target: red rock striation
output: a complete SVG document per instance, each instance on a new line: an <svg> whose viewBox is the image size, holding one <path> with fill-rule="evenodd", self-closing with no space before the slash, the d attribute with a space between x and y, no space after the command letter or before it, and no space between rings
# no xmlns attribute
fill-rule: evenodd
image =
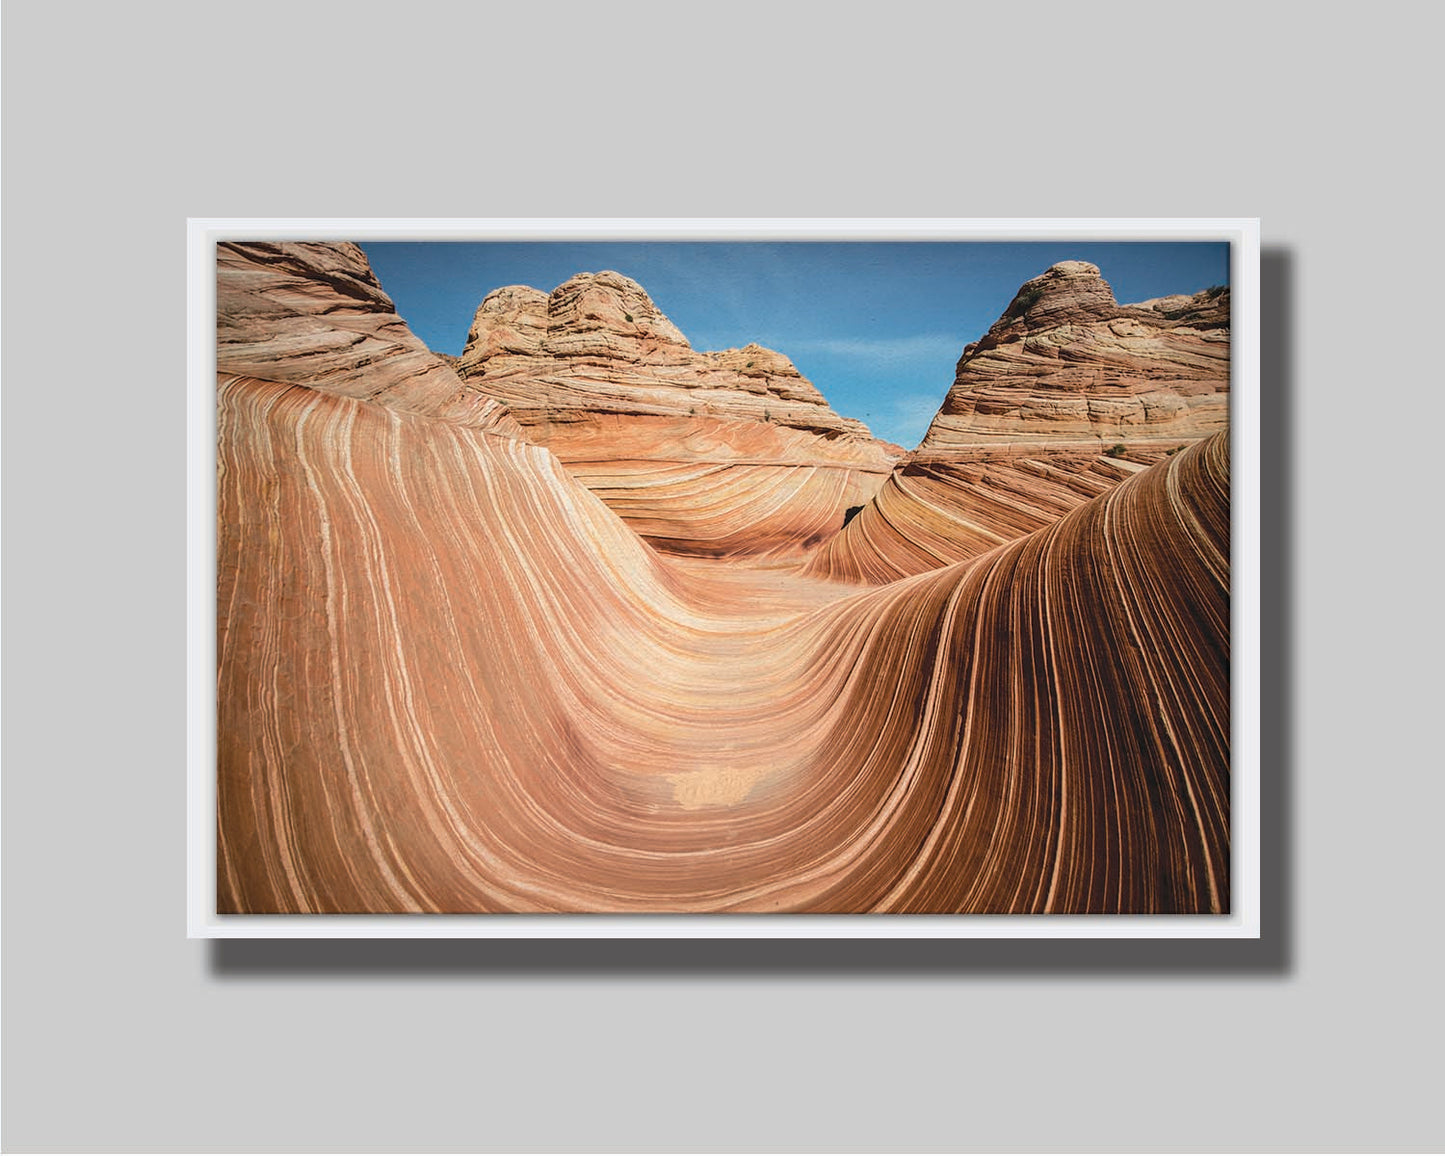
<svg viewBox="0 0 1445 1156"><path fill-rule="evenodd" d="M968 561L864 592L781 572L659 556L544 449L489 431L287 380L218 375L218 910L225 912L773 911L894 912L1207 912L1229 910L1229 475L1227 438L1217 434L1091 498L1049 526Z"/></svg>
<svg viewBox="0 0 1445 1156"><path fill-rule="evenodd" d="M903 451L873 438L861 422L839 416L786 356L756 345L718 352L697 352L637 283L615 272L578 274L549 294L519 285L490 292L477 311L458 369L469 385L503 401L532 441L547 448L650 542L673 553L711 555L798 553L838 530L846 510L868 500Z"/></svg>
<svg viewBox="0 0 1445 1156"><path fill-rule="evenodd" d="M873 501L809 561L810 574L878 584L966 559L1049 524L1074 507L1200 438L1228 427L1229 295L1226 289L1120 306L1095 265L1066 260L1026 283L983 339L964 348L953 386L918 449L900 462Z"/></svg>

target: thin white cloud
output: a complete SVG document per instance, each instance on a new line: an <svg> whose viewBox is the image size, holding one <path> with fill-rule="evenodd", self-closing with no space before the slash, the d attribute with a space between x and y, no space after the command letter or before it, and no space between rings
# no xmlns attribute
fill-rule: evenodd
<svg viewBox="0 0 1445 1156"><path fill-rule="evenodd" d="M851 357L868 360L887 361L942 357L956 359L962 351L962 344L956 335L942 334L920 334L894 337L866 338L794 338L784 339L787 345L801 352L809 352Z"/></svg>
<svg viewBox="0 0 1445 1156"><path fill-rule="evenodd" d="M909 449L917 446L942 403L942 394L915 392L892 394L880 412L874 413L871 427L875 435Z"/></svg>

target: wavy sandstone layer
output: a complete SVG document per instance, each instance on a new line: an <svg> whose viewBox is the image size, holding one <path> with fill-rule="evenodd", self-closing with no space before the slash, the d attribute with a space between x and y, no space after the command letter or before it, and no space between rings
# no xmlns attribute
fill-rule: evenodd
<svg viewBox="0 0 1445 1156"><path fill-rule="evenodd" d="M1212 438L984 559L841 599L837 588L744 571L711 579L665 565L544 451L524 443L295 386L227 377L220 381L219 906L221 911L1214 911L1228 909L1228 470L1225 438Z"/></svg>
<svg viewBox="0 0 1445 1156"><path fill-rule="evenodd" d="M578 274L549 294L514 285L491 292L477 311L458 370L470 385L505 403L533 443L545 446L652 544L674 553L710 556L799 553L840 528L847 508L862 504L878 489L902 450L873 438L862 422L839 416L787 357L756 345L718 352L697 352L637 283L615 272Z"/></svg>
<svg viewBox="0 0 1445 1156"><path fill-rule="evenodd" d="M953 455L904 459L877 494L841 532L823 543L805 567L812 576L877 585L973 558L1000 545L1047 526L1090 499L1097 498L1149 464L1165 459L1169 453L1155 449L1130 450L1118 457L1022 445L1003 451L960 451Z"/></svg>
<svg viewBox="0 0 1445 1156"><path fill-rule="evenodd" d="M809 561L809 574L866 584L887 582L973 557L1048 524L1143 468L1228 424L1229 295L1226 289L1120 307L1095 265L1068 260L1027 282L984 338L965 347L953 386L918 449L901 460L874 499Z"/></svg>

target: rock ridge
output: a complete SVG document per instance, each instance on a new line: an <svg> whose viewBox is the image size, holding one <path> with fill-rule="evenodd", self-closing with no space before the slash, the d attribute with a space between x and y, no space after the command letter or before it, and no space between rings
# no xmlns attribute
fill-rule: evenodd
<svg viewBox="0 0 1445 1156"><path fill-rule="evenodd" d="M823 434L833 433L874 440L865 423L839 415L786 355L754 343L721 351L697 351L637 282L616 271L577 274L548 294L525 285L506 286L489 292L477 309L457 368L470 385L506 403L523 426L548 421L548 411L565 410L679 416L712 416L769 422Z"/></svg>

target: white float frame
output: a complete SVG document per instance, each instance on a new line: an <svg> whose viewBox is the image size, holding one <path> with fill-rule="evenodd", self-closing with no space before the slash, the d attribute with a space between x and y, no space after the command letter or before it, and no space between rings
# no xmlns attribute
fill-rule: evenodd
<svg viewBox="0 0 1445 1156"><path fill-rule="evenodd" d="M886 938L1037 938L1258 939L1261 935L1260 696L1260 256L1258 219L505 219L234 219L188 218L187 521L188 726L187 745L187 925L189 938ZM630 915L576 914L388 915L223 915L215 912L216 876L216 404L215 242L219 240L285 240L544 241L1217 241L1231 245L1231 730L1231 913L1226 915Z"/></svg>

